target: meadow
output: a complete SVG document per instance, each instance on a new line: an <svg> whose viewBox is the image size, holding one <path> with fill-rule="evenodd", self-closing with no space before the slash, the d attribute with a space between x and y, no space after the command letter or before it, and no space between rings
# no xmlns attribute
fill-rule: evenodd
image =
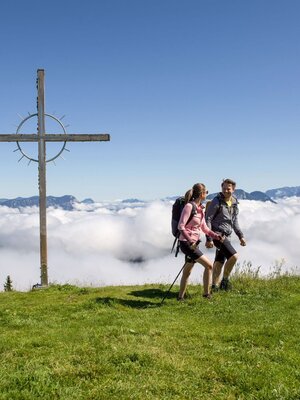
<svg viewBox="0 0 300 400"><path fill-rule="evenodd" d="M55 399L71 400L158 399L224 400L243 399L300 399L300 277L295 275L275 276L264 280L254 274L242 273L233 276L233 291L215 293L212 300L203 299L198 285L189 286L188 297L185 302L176 302L178 286L174 286L162 306L161 301L168 285L156 285L86 288L67 285L52 285L48 288L26 292L0 292L0 347L1 353L0 400Z"/></svg>

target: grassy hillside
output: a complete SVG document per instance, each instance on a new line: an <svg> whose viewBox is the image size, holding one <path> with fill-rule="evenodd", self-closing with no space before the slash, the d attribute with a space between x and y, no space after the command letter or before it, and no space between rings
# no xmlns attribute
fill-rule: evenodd
<svg viewBox="0 0 300 400"><path fill-rule="evenodd" d="M207 400L218 399L300 399L300 277L286 276L265 280L240 275L233 280L234 289L227 293L217 293L211 301L202 298L200 288L196 286L189 286L189 299L183 303L176 302L176 286L161 307L159 302L168 286L153 285L129 287L81 288L65 285L27 293L13 292L0 292L0 330L1 340L0 399L50 399L123 399L179 399Z"/></svg>

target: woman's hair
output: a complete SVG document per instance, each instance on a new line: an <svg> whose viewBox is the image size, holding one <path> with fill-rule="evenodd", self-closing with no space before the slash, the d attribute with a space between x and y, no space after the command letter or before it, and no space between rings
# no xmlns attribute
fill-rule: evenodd
<svg viewBox="0 0 300 400"><path fill-rule="evenodd" d="M189 202L195 200L200 197L201 193L204 191L206 191L206 188L204 184L202 183L197 183L193 185L192 189L188 190L185 195L185 204Z"/></svg>

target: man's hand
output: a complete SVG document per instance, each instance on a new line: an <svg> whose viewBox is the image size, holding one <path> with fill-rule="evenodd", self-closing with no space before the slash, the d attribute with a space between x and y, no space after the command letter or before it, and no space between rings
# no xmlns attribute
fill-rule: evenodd
<svg viewBox="0 0 300 400"><path fill-rule="evenodd" d="M246 242L245 238L241 238L240 241L240 245L242 246L246 246Z"/></svg>
<svg viewBox="0 0 300 400"><path fill-rule="evenodd" d="M206 241L205 246L207 248L213 248L214 246L212 241Z"/></svg>
<svg viewBox="0 0 300 400"><path fill-rule="evenodd" d="M225 241L226 237L225 235L219 235L219 239L218 240L222 243Z"/></svg>

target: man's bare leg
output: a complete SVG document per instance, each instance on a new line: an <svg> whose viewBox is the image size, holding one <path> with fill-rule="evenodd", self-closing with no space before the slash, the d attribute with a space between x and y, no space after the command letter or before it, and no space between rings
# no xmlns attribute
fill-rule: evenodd
<svg viewBox="0 0 300 400"><path fill-rule="evenodd" d="M227 291L231 289L231 284L229 281L229 277L232 270L238 258L238 256L236 252L235 254L230 257L226 262L224 267L224 271L223 278L221 282L220 289L223 290Z"/></svg>
<svg viewBox="0 0 300 400"><path fill-rule="evenodd" d="M226 262L224 266L224 272L223 276L224 278L228 278L238 258L238 254L236 253L230 257Z"/></svg>
<svg viewBox="0 0 300 400"><path fill-rule="evenodd" d="M215 261L213 265L213 273L212 284L216 286L217 287L219 287L221 281L221 277L222 271L223 263L219 262L220 261Z"/></svg>

